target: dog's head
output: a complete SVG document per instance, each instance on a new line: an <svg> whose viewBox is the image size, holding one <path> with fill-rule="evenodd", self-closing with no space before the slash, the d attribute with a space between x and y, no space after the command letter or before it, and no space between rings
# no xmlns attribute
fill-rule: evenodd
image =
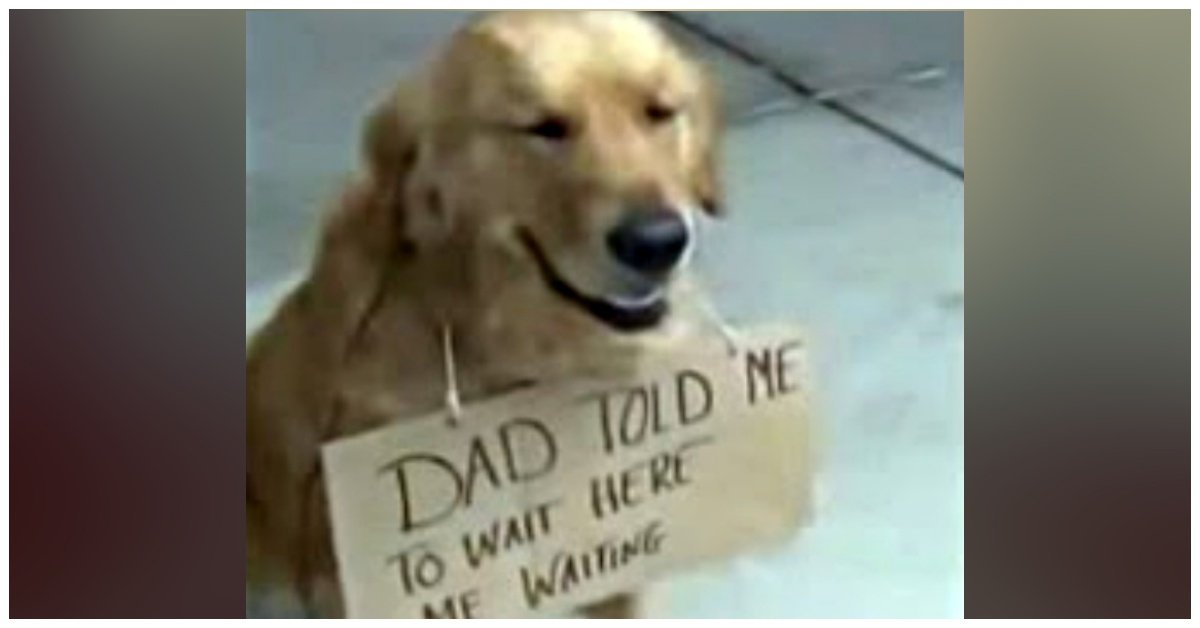
<svg viewBox="0 0 1200 628"><path fill-rule="evenodd" d="M372 117L367 130L367 155L378 186L396 193L406 236L418 251L453 241L464 255L473 255L499 302L509 292L544 321L546 308L573 319L576 333L586 324L604 333L652 330L669 314L673 281L688 261L700 215L722 212L717 167L718 114L715 91L703 69L688 58L646 17L623 12L520 12L488 15L463 28L420 78L402 86Z"/></svg>

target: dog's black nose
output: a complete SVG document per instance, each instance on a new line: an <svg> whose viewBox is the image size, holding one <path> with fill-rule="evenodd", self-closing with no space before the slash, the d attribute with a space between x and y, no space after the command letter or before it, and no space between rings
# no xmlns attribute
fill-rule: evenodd
<svg viewBox="0 0 1200 628"><path fill-rule="evenodd" d="M662 273L671 269L680 259L688 243L689 230L681 215L677 212L661 209L636 211L630 214L611 231L607 238L608 247L615 257L630 268L647 273Z"/></svg>

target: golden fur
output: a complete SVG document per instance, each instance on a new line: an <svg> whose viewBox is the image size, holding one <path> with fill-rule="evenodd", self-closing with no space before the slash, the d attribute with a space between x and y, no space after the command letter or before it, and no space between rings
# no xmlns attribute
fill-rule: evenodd
<svg viewBox="0 0 1200 628"><path fill-rule="evenodd" d="M718 118L713 87L699 67L680 53L649 20L634 14L615 12L522 12L485 15L460 30L423 73L395 87L368 118L364 135L365 172L346 187L325 227L311 271L249 344L247 366L247 506L248 590L287 590L308 614L342 615L318 459L322 442L439 409L444 393L439 331L450 328L464 400L492 394L517 385L588 371L625 368L643 352L682 338L695 318L687 306L689 288L679 277L669 283L671 314L654 329L632 333L618 332L550 291L516 232L526 228L542 245L548 258L576 283L598 294L613 287L601 237L629 203L649 202L716 213L721 207L716 165ZM526 132L550 114L571 126L568 139L547 138ZM630 598L618 598L590 609L592 616L631 615ZM674 114L665 122L646 119L649 106L668 106Z"/></svg>

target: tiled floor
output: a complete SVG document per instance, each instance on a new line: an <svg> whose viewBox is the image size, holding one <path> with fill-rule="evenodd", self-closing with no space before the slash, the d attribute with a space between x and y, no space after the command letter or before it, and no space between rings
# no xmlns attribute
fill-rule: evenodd
<svg viewBox="0 0 1200 628"><path fill-rule="evenodd" d="M654 604L655 613L683 617L930 617L962 615L963 182L824 109L799 102L783 112L733 126L726 154L731 218L708 226L698 261L727 317L744 323L782 319L801 321L811 332L824 458L816 522L788 546L770 554L743 557L722 568L678 577L664 585ZM349 122L359 112L329 109L327 116L336 148L325 160L310 144L302 147L303 159L273 159L289 146L265 127L249 130L248 140L268 147L248 176L247 255L247 333L262 319L305 259L317 212L351 159ZM962 82L954 80L919 92L886 91L863 103L864 109L955 163L962 164ZM363 93L378 84L382 63L377 60L360 76L338 78ZM761 78L741 73L726 84L761 85ZM767 84L772 99L784 94ZM320 87L300 85L295 94ZM255 28L250 28L252 65Z"/></svg>
<svg viewBox="0 0 1200 628"><path fill-rule="evenodd" d="M712 227L700 260L723 308L734 321L799 320L810 329L820 393L818 409L827 450L815 525L778 554L740 559L733 567L678 579L658 612L675 617L929 617L961 614L962 533L963 183L824 111L809 108L736 129L730 142L731 218Z"/></svg>

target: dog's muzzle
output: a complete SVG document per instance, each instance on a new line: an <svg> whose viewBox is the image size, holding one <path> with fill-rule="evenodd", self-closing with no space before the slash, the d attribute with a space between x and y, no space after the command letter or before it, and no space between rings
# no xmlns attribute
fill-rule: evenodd
<svg viewBox="0 0 1200 628"><path fill-rule="evenodd" d="M654 327L667 315L669 307L663 290L656 288L637 296L606 298L584 294L559 274L532 233L525 229L519 229L518 236L529 252L550 290L565 300L577 306L614 329L625 332L634 332Z"/></svg>

